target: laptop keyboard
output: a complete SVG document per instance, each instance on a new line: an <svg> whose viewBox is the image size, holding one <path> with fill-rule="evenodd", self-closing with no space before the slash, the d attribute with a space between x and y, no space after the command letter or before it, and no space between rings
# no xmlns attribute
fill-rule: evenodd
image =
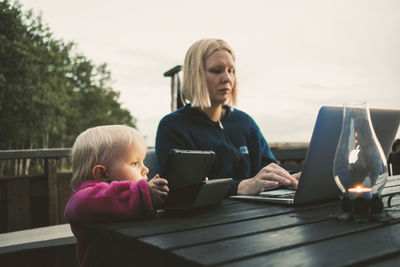
<svg viewBox="0 0 400 267"><path fill-rule="evenodd" d="M265 191L259 194L262 196L265 197L284 198L294 198L296 191L288 190L275 190L277 191L271 190L273 191ZM283 192L280 192L281 191Z"/></svg>

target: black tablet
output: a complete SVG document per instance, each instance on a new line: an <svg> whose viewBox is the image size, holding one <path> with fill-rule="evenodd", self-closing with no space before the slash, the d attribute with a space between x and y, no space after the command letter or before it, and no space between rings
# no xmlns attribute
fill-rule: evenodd
<svg viewBox="0 0 400 267"><path fill-rule="evenodd" d="M189 150L172 149L168 156L165 175L164 176L168 181L168 186L171 191L191 185L202 182L207 176L212 163L215 156L215 152L211 151Z"/></svg>

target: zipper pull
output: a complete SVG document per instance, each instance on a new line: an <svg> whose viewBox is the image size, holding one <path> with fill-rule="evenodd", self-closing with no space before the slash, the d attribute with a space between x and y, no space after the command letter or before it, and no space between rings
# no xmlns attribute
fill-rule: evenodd
<svg viewBox="0 0 400 267"><path fill-rule="evenodd" d="M219 126L221 129L222 131L224 128L220 120L218 120Z"/></svg>

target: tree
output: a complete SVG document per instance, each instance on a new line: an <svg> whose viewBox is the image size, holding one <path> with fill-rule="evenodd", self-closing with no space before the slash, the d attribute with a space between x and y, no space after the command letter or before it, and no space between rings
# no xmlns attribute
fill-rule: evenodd
<svg viewBox="0 0 400 267"><path fill-rule="evenodd" d="M16 149L54 147L70 147L79 133L90 127L108 124L124 124L135 127L135 120L127 109L122 108L119 99L120 94L111 87L111 74L105 63L97 67L88 59L84 55L73 53L76 47L75 43L54 39L51 30L42 21L41 16L35 16L32 10L24 13L19 2L12 3L8 0L0 1L0 149Z"/></svg>
<svg viewBox="0 0 400 267"><path fill-rule="evenodd" d="M50 30L42 21L40 16L34 17L32 10L25 13L21 12L21 5L17 3L12 4L9 0L0 3L0 136L0 149L12 149L36 147L58 147L66 145L71 146L74 139L78 133L89 127L105 124L126 124L135 127L135 120L127 110L122 108L119 102L119 93L113 90L111 86L111 74L107 69L106 63L97 67L83 55L72 55L75 45L54 39Z"/></svg>

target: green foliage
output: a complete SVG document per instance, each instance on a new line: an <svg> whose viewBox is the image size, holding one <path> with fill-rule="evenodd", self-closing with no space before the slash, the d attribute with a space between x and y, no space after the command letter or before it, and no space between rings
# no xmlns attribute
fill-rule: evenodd
<svg viewBox="0 0 400 267"><path fill-rule="evenodd" d="M15 149L53 147L70 147L78 134L89 127L108 124L125 124L135 127L135 120L128 110L121 108L119 101L119 93L113 90L111 86L111 74L107 69L106 64L96 66L84 56L72 54L76 44L54 39L50 30L42 21L41 16L34 16L33 11L23 12L20 4L5 0L0 2L0 149Z"/></svg>

